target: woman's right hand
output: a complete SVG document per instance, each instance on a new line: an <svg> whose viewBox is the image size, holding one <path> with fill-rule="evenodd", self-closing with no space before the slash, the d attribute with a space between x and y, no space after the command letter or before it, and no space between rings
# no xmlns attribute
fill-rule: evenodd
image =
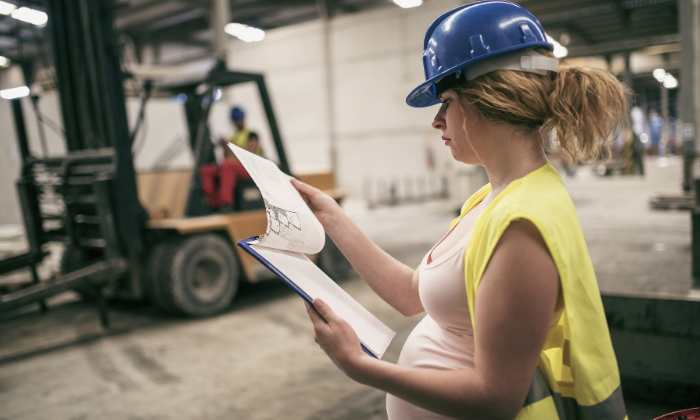
<svg viewBox="0 0 700 420"><path fill-rule="evenodd" d="M333 198L319 190L307 184L292 178L290 183L295 187L314 214L327 232L337 219L337 215L342 211L339 205Z"/></svg>

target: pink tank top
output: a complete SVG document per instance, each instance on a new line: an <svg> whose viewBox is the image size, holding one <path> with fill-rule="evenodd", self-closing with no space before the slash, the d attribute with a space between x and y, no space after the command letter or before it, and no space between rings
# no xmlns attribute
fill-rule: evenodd
<svg viewBox="0 0 700 420"><path fill-rule="evenodd" d="M464 277L464 252L468 236L459 241L447 252L428 264L428 260L433 250L426 254L419 268L419 297L427 314L413 330L404 345L397 364L408 367L442 370L456 370L474 366L474 341ZM430 412L387 393L386 406L389 420L445 420L453 418Z"/></svg>

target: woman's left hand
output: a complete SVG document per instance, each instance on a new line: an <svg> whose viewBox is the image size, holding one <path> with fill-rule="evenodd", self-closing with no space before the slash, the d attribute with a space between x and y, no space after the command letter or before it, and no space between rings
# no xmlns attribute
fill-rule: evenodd
<svg viewBox="0 0 700 420"><path fill-rule="evenodd" d="M362 351L359 339L355 331L346 321L341 318L322 300L316 298L313 302L314 307L305 302L308 314L313 324L315 333L314 339L339 369L354 380L359 380L363 359L370 357Z"/></svg>

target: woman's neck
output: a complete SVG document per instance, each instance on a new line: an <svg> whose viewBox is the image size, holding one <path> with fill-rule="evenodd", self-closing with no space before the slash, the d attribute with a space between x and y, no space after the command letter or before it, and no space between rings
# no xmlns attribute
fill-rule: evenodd
<svg viewBox="0 0 700 420"><path fill-rule="evenodd" d="M526 135L520 134L511 127L501 125L494 128L492 140L487 144L491 145L482 158L492 189L493 196L497 195L506 188L508 184L542 167L547 161L541 142L539 131Z"/></svg>

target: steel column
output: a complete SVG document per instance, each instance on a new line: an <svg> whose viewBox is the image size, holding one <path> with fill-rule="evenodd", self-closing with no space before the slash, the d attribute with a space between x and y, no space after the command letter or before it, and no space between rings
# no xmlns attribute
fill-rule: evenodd
<svg viewBox="0 0 700 420"><path fill-rule="evenodd" d="M227 35L224 30L225 25L230 22L230 4L229 0L213 0L211 3L211 16L210 20L211 24L213 51L214 59L226 62L228 52L226 47Z"/></svg>
<svg viewBox="0 0 700 420"><path fill-rule="evenodd" d="M27 161L31 156L26 129L25 121L20 98L11 99L11 102L13 113L16 131L20 152L22 159L24 165Z"/></svg>
<svg viewBox="0 0 700 420"><path fill-rule="evenodd" d="M323 20L323 47L324 63L326 103L328 130L329 147L331 168L333 172L337 166L337 140L336 131L335 108L334 69L332 57L331 32L331 23L334 13L334 8L335 4L333 0L317 0L317 8Z"/></svg>
<svg viewBox="0 0 700 420"><path fill-rule="evenodd" d="M668 93L668 89L662 84L664 83L659 83L660 88L661 106L661 116L663 120L663 123L661 135L661 141L658 148L664 148L664 156L666 156L668 151L669 127L669 114Z"/></svg>
<svg viewBox="0 0 700 420"><path fill-rule="evenodd" d="M700 54L698 54L700 32L697 27L698 23L698 0L679 0L678 4L679 10L679 26L681 34L681 52L680 56L681 64L679 86L679 102L680 120L682 124L684 167L683 187L684 191L690 191L694 189L692 178L692 165L695 158L697 145L695 140L697 128L700 95L698 71L700 73Z"/></svg>
<svg viewBox="0 0 700 420"><path fill-rule="evenodd" d="M279 166L281 171L291 176L291 174L286 154L276 120L264 79L262 76L257 78L257 83L263 104L270 127L271 133L277 150L279 161Z"/></svg>

